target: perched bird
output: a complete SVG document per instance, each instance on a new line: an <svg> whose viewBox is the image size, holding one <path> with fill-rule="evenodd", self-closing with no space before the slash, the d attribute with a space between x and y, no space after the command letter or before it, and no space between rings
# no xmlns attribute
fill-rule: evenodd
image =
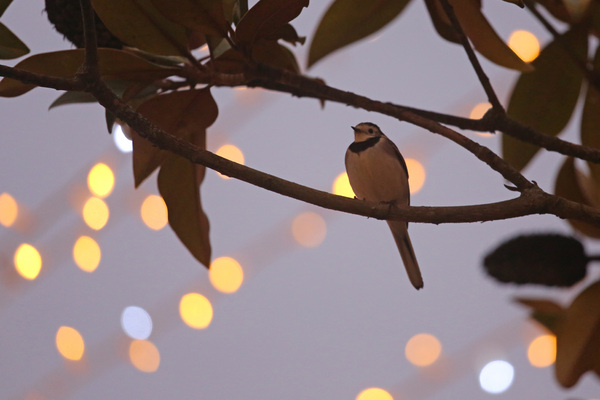
<svg viewBox="0 0 600 400"><path fill-rule="evenodd" d="M408 180L408 172L406 164L396 145L373 123L364 122L352 127L355 137L354 142L348 147L345 157L345 165L350 184L357 198L369 201L400 205L410 205L410 194ZM408 222L396 220L387 222L391 230L408 275L411 282L416 289L422 289L423 281L415 254L408 233Z"/></svg>

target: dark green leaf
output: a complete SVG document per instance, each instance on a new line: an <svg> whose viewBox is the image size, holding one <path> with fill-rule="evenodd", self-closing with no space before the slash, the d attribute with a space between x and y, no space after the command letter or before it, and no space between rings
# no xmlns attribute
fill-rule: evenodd
<svg viewBox="0 0 600 400"><path fill-rule="evenodd" d="M424 0L429 14L435 29L441 37L451 42L456 43L461 43L458 35L444 11L439 0Z"/></svg>
<svg viewBox="0 0 600 400"><path fill-rule="evenodd" d="M170 134L190 141L194 132L203 131L217 120L218 108L209 90L203 89L201 90L191 90L174 92L154 97L139 106L138 111L145 116L157 126ZM132 135L134 148L133 153L133 162L135 185L141 184L167 157L168 153L158 148L134 132Z"/></svg>
<svg viewBox="0 0 600 400"><path fill-rule="evenodd" d="M150 52L163 55L185 55L188 49L187 44L187 36L184 27L169 20L160 13L153 5L151 0L92 0L93 5L96 12L108 30L126 44Z"/></svg>
<svg viewBox="0 0 600 400"><path fill-rule="evenodd" d="M555 334L564 316L564 309L559 305L549 300L526 298L515 298L516 301L532 309L532 318L537 321L549 330Z"/></svg>
<svg viewBox="0 0 600 400"><path fill-rule="evenodd" d="M597 368L600 362L600 307L600 281L589 286L578 295L566 311L566 316L564 323L560 324L557 333L557 349L555 369L557 381L564 387L570 388L575 385L581 376L586 372Z"/></svg>
<svg viewBox="0 0 600 400"><path fill-rule="evenodd" d="M273 40L262 40L255 43L252 49L252 55L253 59L259 62L283 69L286 69L295 72L299 72L299 68L294 54L289 49Z"/></svg>
<svg viewBox="0 0 600 400"><path fill-rule="evenodd" d="M514 87L507 110L509 116L522 123L540 132L554 136L558 135L567 124L572 114L578 99L582 80L582 73L576 64L563 48L562 44L555 40L545 47L537 58L532 63L535 68L534 72L522 74ZM507 135L502 135L504 159L520 170L524 168L539 149L537 146L522 142ZM587 31L578 25L563 35L563 40L581 60L585 60L587 53Z"/></svg>
<svg viewBox="0 0 600 400"><path fill-rule="evenodd" d="M165 68L146 61L141 58L124 51L113 49L102 48L98 50L100 73L106 79L115 79L137 81L153 80L163 78L173 74L177 70L173 68ZM84 49L79 49L36 54L18 63L15 67L23 70L55 77L69 78L74 76L84 59ZM0 97L13 97L21 95L33 89L36 85L25 84L13 79L4 78L0 83Z"/></svg>
<svg viewBox="0 0 600 400"><path fill-rule="evenodd" d="M335 0L326 12L319 24L310 46L308 61L308 67L313 65L322 58L341 48L366 37L381 29L397 17L410 0L397 0L393 1L381 0L366 1L362 0Z"/></svg>
<svg viewBox="0 0 600 400"><path fill-rule="evenodd" d="M199 31L205 34L221 37L226 37L229 25L226 20L224 13L224 6L222 0L181 0L177 1L167 0L152 0L153 3L160 12L169 19L192 30Z"/></svg>
<svg viewBox="0 0 600 400"><path fill-rule="evenodd" d="M111 133L112 135L114 125L116 121L116 116L115 118L114 114L107 110L105 110L105 120L107 129L110 135Z"/></svg>
<svg viewBox="0 0 600 400"><path fill-rule="evenodd" d="M463 30L470 40L474 48L485 57L498 65L524 72L527 71L532 71L532 67L519 58L505 42L500 38L481 11L481 4L480 0L450 0L457 18Z"/></svg>
<svg viewBox="0 0 600 400"><path fill-rule="evenodd" d="M270 37L265 37L265 39L270 40L276 40L281 39L295 46L295 45L299 43L304 45L306 37L299 37L294 27L290 24L285 24L280 30L276 32Z"/></svg>
<svg viewBox="0 0 600 400"><path fill-rule="evenodd" d="M587 92L583 109L581 124L581 143L586 146L600 149L600 91L593 84L588 84ZM588 162L588 166L595 183L600 186L600 164ZM595 73L600 75L600 47L598 47L595 55L593 69Z"/></svg>
<svg viewBox="0 0 600 400"><path fill-rule="evenodd" d="M8 7L12 2L12 0L0 0L0 16L2 16Z"/></svg>
<svg viewBox="0 0 600 400"><path fill-rule="evenodd" d="M271 38L287 24L298 16L301 12L303 8L308 6L310 0L259 0L242 18L236 28L236 39L240 44L249 45L260 39L267 38Z"/></svg>
<svg viewBox="0 0 600 400"><path fill-rule="evenodd" d="M577 175L581 173L575 169L573 158L567 158L561 168L556 179L555 190L555 194L570 200L580 203L590 205L579 183L580 179ZM589 237L600 238L600 228L589 224L579 220L568 220L571 225L577 230Z"/></svg>
<svg viewBox="0 0 600 400"><path fill-rule="evenodd" d="M209 236L209 221L202 208L199 187L204 175L205 167L193 164L189 161L177 155L169 154L159 171L158 180L158 188L167 206L169 224L182 242L186 246L193 256L208 268L210 263L211 251ZM205 147L205 131L196 131L193 139L198 146Z"/></svg>
<svg viewBox="0 0 600 400"><path fill-rule="evenodd" d="M97 101L90 93L84 92L73 91L69 92L66 92L61 95L49 106L49 110L59 106L64 105L82 103L92 103ZM131 83L123 81L106 80L105 82L113 92L119 96L121 96L125 90Z"/></svg>
<svg viewBox="0 0 600 400"><path fill-rule="evenodd" d="M26 54L30 51L28 47L2 23L0 23L0 59L12 59L20 57Z"/></svg>

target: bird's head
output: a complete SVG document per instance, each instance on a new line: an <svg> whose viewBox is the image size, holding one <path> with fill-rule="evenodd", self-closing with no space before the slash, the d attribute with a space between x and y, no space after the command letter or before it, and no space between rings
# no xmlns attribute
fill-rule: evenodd
<svg viewBox="0 0 600 400"><path fill-rule="evenodd" d="M384 136L383 134L378 126L372 123L368 122L362 122L357 125L352 127L355 137L355 142L362 142L374 137Z"/></svg>

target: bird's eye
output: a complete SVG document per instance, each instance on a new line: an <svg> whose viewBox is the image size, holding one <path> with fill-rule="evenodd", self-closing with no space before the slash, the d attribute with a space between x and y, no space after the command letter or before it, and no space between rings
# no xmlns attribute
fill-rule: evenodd
<svg viewBox="0 0 600 400"><path fill-rule="evenodd" d="M373 132L373 128L372 130L371 128L367 131L372 134Z"/></svg>

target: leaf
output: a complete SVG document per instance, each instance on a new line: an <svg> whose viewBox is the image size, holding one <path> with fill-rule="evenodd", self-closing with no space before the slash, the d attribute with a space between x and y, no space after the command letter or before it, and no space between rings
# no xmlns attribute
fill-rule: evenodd
<svg viewBox="0 0 600 400"><path fill-rule="evenodd" d="M569 56L559 42L555 40L545 47L537 58L532 63L536 71L522 74L514 87L507 110L508 115L521 123L546 134L556 136L562 131L569 121L578 100L582 79L582 73L576 64ZM503 158L519 170L523 169L540 148L528 143L522 142L503 133ZM587 53L587 31L581 27L575 27L563 35L563 40L581 60L585 60Z"/></svg>
<svg viewBox="0 0 600 400"><path fill-rule="evenodd" d="M571 22L571 17L566 6L564 0L536 0L536 2L540 4L556 18L563 22Z"/></svg>
<svg viewBox="0 0 600 400"><path fill-rule="evenodd" d="M557 352L555 368L556 378L561 385L567 388L574 386L582 375L587 371L596 369L600 364L600 280L588 287L578 295L567 310L564 322L559 325L557 333Z"/></svg>
<svg viewBox="0 0 600 400"><path fill-rule="evenodd" d="M287 24L298 16L304 7L308 7L309 0L259 0L241 19L236 29L236 40L243 45L251 45L256 41L263 38L271 38Z"/></svg>
<svg viewBox="0 0 600 400"><path fill-rule="evenodd" d="M177 155L169 154L158 173L158 185L159 191L167 206L169 224L182 242L186 246L193 256L208 268L210 263L211 251L209 236L209 221L202 208L199 186L203 179L205 170L203 166L193 164L189 161ZM205 149L205 130L194 132L193 141L199 146Z"/></svg>
<svg viewBox="0 0 600 400"><path fill-rule="evenodd" d="M335 0L328 9L321 20L315 33L309 51L308 68L326 56L339 49L375 33L396 18L408 4L409 0L397 0L393 1L381 0L366 1L362 0Z"/></svg>
<svg viewBox="0 0 600 400"><path fill-rule="evenodd" d="M137 110L160 128L170 134L190 141L195 132L204 131L216 120L218 113L217 105L208 89L201 90L191 90L174 92L154 97L140 105ZM169 153L156 147L151 143L134 132L132 136L133 142L133 163L135 186L139 186L167 157Z"/></svg>
<svg viewBox="0 0 600 400"><path fill-rule="evenodd" d="M289 49L273 40L262 40L255 43L252 49L252 58L259 62L279 68L289 70L295 72L299 72L299 67L293 53Z"/></svg>
<svg viewBox="0 0 600 400"><path fill-rule="evenodd" d="M2 16L8 7L12 2L12 0L0 0L0 16Z"/></svg>
<svg viewBox="0 0 600 400"><path fill-rule="evenodd" d="M166 77L173 74L177 69L173 68L165 68L146 61L141 58L124 51L114 49L98 48L100 74L106 79L114 79L138 81L154 80ZM15 68L31 72L55 77L70 78L74 76L84 59L84 49L78 49L36 54L18 63ZM36 87L35 85L22 83L13 79L5 78L0 81L0 97L13 97L21 95Z"/></svg>
<svg viewBox="0 0 600 400"><path fill-rule="evenodd" d="M570 200L583 204L590 205L585 196L579 184L577 174L579 173L575 167L573 158L570 157L566 159L561 168L556 179L555 188L555 194ZM596 226L589 224L579 220L568 220L569 223L577 230L589 237L600 238L600 228Z"/></svg>
<svg viewBox="0 0 600 400"><path fill-rule="evenodd" d="M7 28L4 24L0 23L0 59L12 59L20 57L30 52L29 48L13 33Z"/></svg>
<svg viewBox="0 0 600 400"><path fill-rule="evenodd" d="M435 29L441 37L451 42L456 43L460 43L460 40L456 31L453 27L450 21L444 11L439 0L425 0L426 6Z"/></svg>
<svg viewBox="0 0 600 400"><path fill-rule="evenodd" d="M151 0L92 0L93 7L100 18L109 31L126 44L150 52L162 55L185 55L187 51L187 36L184 27L169 20L160 13L153 5Z"/></svg>
<svg viewBox="0 0 600 400"><path fill-rule="evenodd" d="M558 327L564 317L564 309L559 305L549 300L526 298L515 298L516 301L532 309L531 317L545 327L550 331L555 334Z"/></svg>
<svg viewBox="0 0 600 400"><path fill-rule="evenodd" d="M481 11L480 7L481 5L479 0L450 0L457 18L463 30L472 43L473 47L482 55L496 64L504 67L521 71L531 71L532 67L519 58L505 42L500 38Z"/></svg>
<svg viewBox="0 0 600 400"><path fill-rule="evenodd" d="M503 1L511 3L516 5L520 7L520 8L524 8L525 6L523 0L503 0Z"/></svg>
<svg viewBox="0 0 600 400"><path fill-rule="evenodd" d="M56 100L53 101L49 107L49 110L59 106L71 104L84 103L90 103L97 102L96 98L92 95L90 93L77 91L68 91L59 96ZM123 81L105 80L105 82L112 91L119 96L121 96L125 90L130 84L129 82Z"/></svg>
<svg viewBox="0 0 600 400"><path fill-rule="evenodd" d="M229 25L225 18L224 11L224 6L222 0L180 0L176 1L168 0L152 0L155 7L166 17L170 20L187 28L207 34L220 37L226 37Z"/></svg>
<svg viewBox="0 0 600 400"><path fill-rule="evenodd" d="M583 108L581 123L581 141L582 145L600 149L600 112L600 91L592 84L588 84L587 91ZM600 186L600 164L587 161L587 164L590 170L592 177L598 186ZM594 59L593 69L596 74L600 73L600 47L598 47Z"/></svg>

